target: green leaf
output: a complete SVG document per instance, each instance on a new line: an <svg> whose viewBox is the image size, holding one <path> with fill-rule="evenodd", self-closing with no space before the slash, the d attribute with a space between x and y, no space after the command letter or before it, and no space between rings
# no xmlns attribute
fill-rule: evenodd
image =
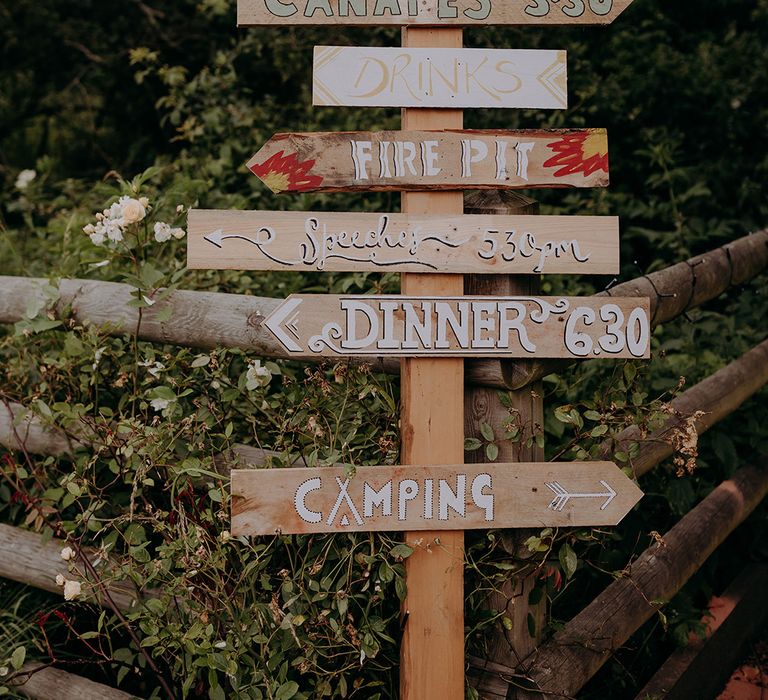
<svg viewBox="0 0 768 700"><path fill-rule="evenodd" d="M604 424L595 427L590 433L592 437L599 437L606 434L608 431L608 426Z"/></svg>
<svg viewBox="0 0 768 700"><path fill-rule="evenodd" d="M207 355L201 355L194 359L190 366L193 368L197 368L207 366L210 362L210 357Z"/></svg>
<svg viewBox="0 0 768 700"><path fill-rule="evenodd" d="M493 443L488 443L486 447L485 451L487 459L492 462L498 458L499 452L499 447Z"/></svg>
<svg viewBox="0 0 768 700"><path fill-rule="evenodd" d="M11 664L14 670L19 670L23 666L26 656L26 651L25 647L21 646L16 648L13 652L11 656Z"/></svg>
<svg viewBox="0 0 768 700"><path fill-rule="evenodd" d="M275 700L289 700L295 696L299 689L299 687L297 683L293 681L288 681L279 687L275 695Z"/></svg>
<svg viewBox="0 0 768 700"><path fill-rule="evenodd" d="M395 546L390 550L390 554L392 557L401 558L405 559L412 555L414 550L406 544L402 543Z"/></svg>
<svg viewBox="0 0 768 700"><path fill-rule="evenodd" d="M466 438L464 442L464 451L473 451L478 449L482 446L482 442L476 438Z"/></svg>
<svg viewBox="0 0 768 700"><path fill-rule="evenodd" d="M485 422L480 422L480 430L481 434L485 440L489 441L493 441L495 438L494 432L492 428L489 424Z"/></svg>
<svg viewBox="0 0 768 700"><path fill-rule="evenodd" d="M570 579L575 572L578 564L578 557L569 544L564 543L559 550L558 558L562 568L567 578Z"/></svg>

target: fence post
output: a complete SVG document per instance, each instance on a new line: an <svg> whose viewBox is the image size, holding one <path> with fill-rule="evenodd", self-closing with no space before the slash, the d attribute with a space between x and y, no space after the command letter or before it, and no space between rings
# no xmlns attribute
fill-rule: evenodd
<svg viewBox="0 0 768 700"><path fill-rule="evenodd" d="M544 452L534 441L529 448L525 446L526 439L535 431L543 431L543 406L541 381L508 393L511 400L510 410L501 403L498 390L487 387L467 387L465 394L465 436L482 439L481 423L489 425L493 431L499 451L497 462L527 462L544 461ZM545 614L545 599L532 606L529 602L529 596L536 583L536 576L511 575L501 587L490 595L487 603L489 608L500 611L510 620L509 629L499 623L488 643L487 661L508 663L510 658L522 660L531 654L540 640ZM472 193L465 201L466 214L523 215L539 213L538 202L515 192L488 191ZM465 280L465 293L471 295L526 295L539 293L540 279L537 275L466 275ZM524 558L530 555L521 545L529 535L529 530L516 530L502 534L504 548L515 558ZM502 439L510 422L520 428L523 437L518 443ZM492 677L480 680L478 689L483 697L495 698ZM487 461L485 449L465 453L466 463L479 463ZM505 374L513 369L510 365L527 363L503 360ZM529 615L532 616L534 635L530 634Z"/></svg>

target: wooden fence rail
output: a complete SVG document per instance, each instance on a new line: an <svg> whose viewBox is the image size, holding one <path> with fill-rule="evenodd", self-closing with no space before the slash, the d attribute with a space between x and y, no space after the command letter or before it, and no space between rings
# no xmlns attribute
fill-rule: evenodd
<svg viewBox="0 0 768 700"><path fill-rule="evenodd" d="M27 678L22 678L20 685L14 684L14 691L34 700L132 700L137 697L130 694L53 667L37 670L40 665L31 663L24 666L24 671L30 674Z"/></svg>
<svg viewBox="0 0 768 700"><path fill-rule="evenodd" d="M277 299L225 293L178 290L144 311L139 336L144 340L208 349L219 346L241 348L260 356L286 358L286 351L261 323L282 301ZM618 285L602 295L650 297L653 322L660 323L671 320L684 312L718 296L732 285L744 284L768 267L768 229L742 238L710 252L666 269ZM68 307L72 317L81 323L88 322L107 329L113 335L135 334L138 321L137 309L128 306L132 287L124 284L78 279L63 279L59 284L60 297L54 311L63 316ZM469 384L501 388L520 388L566 365L562 363L545 363L528 361L517 363L488 360L473 360L466 363L466 379ZM41 289L49 281L37 278L0 276L0 323L14 323L24 319L29 300L42 297ZM368 363L378 370L393 373L399 373L399 361L392 358L359 357L351 361ZM171 308L170 319L163 321L160 312ZM318 361L318 357L305 357L307 361Z"/></svg>
<svg viewBox="0 0 768 700"><path fill-rule="evenodd" d="M768 470L763 462L760 468L750 466L738 470L732 479L725 481L677 523L671 530L627 566L621 577L609 586L591 603L542 646L519 668L477 661L476 671L483 675L483 697L490 700L506 698L510 687L527 681L537 690L537 697L552 700L574 696L628 638L656 613L657 608L653 601L669 601L734 529L742 523L768 493Z"/></svg>

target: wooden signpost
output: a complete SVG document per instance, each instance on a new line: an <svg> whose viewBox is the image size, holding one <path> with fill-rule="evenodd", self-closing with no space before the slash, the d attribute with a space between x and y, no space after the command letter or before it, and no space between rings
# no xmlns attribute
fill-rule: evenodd
<svg viewBox="0 0 768 700"><path fill-rule="evenodd" d="M257 535L327 533L354 531L453 530L500 528L594 526L617 524L642 497L640 489L612 462L490 464L445 466L395 466L361 467L351 474L343 468L232 470L232 533L236 535Z"/></svg>
<svg viewBox="0 0 768 700"><path fill-rule="evenodd" d="M607 24L612 22L631 4L632 0L238 0L238 26L315 24L320 25L416 25L431 26L512 25Z"/></svg>
<svg viewBox="0 0 768 700"><path fill-rule="evenodd" d="M188 251L188 268L198 269L367 271L537 274L550 273L615 274L619 272L619 229L617 217L566 216L465 216L449 217L379 213L348 213L193 210L189 212Z"/></svg>
<svg viewBox="0 0 768 700"><path fill-rule="evenodd" d="M249 161L248 168L274 192L339 191L494 189L577 187L607 187L609 179L608 141L605 129L556 129L505 131L473 130L355 132L327 133L288 133L274 135Z"/></svg>
<svg viewBox="0 0 768 700"><path fill-rule="evenodd" d="M316 46L314 53L313 82L313 104L321 106L377 106L435 108L498 107L566 109L567 105L567 72L565 51L539 50L378 48L331 46Z"/></svg>
<svg viewBox="0 0 768 700"><path fill-rule="evenodd" d="M465 295L462 273L614 272L618 264L616 220L609 217L545 217L463 216L463 189L542 187L599 187L608 185L608 143L604 130L508 131L464 131L462 107L566 108L567 75L565 51L463 49L461 26L477 24L599 24L612 22L632 0L238 0L239 24L404 25L402 48L315 47L312 99L315 105L403 107L402 131L275 135L247 165L274 192L402 190L402 214L196 211L190 214L189 266L268 270L402 270L402 296L289 296L262 322L292 356L401 356L401 461L410 466L232 471L232 531L241 535L400 530L414 553L406 559L407 597L403 605L400 700L464 700L464 528L615 525L643 494L614 464L605 462L463 465L464 357L648 358L650 353L649 299Z"/></svg>
<svg viewBox="0 0 768 700"><path fill-rule="evenodd" d="M440 357L579 358L591 357L650 358L649 301L637 298L563 297L375 296L291 295L264 321L264 325L291 355L331 357L354 356Z"/></svg>

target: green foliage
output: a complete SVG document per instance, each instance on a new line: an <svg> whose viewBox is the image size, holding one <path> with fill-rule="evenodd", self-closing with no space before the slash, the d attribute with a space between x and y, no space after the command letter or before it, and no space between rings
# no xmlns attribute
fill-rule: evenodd
<svg viewBox="0 0 768 700"><path fill-rule="evenodd" d="M396 275L184 270L184 243L173 235L190 207L393 211L399 206L395 193L274 197L242 165L273 132L397 128L396 110L312 109L309 88L311 45L329 43L325 29L235 29L234 4L213 0L126 4L21 1L0 6L0 274L44 278L20 323L0 327L0 401L22 402L37 418L70 434L74 451L58 457L0 453L0 520L66 538L73 548L94 546L117 563L101 579L126 581L157 594L121 619L75 599L8 598L0 626L0 689L25 659L52 660L148 698L163 697L162 678L181 696L192 698L396 698L400 602L406 593L403 562L413 550L386 535L231 537L226 455L238 442L277 451L270 468L285 468L298 458L308 465L397 463L399 450L397 387L389 377L341 364L310 368L221 348L203 351L138 341L55 312L58 278L82 277L130 284L137 318L176 287L282 297L294 292L394 292L399 288ZM536 191L543 213L589 213L621 216L623 280L664 267L763 225L768 217L768 86L764 74L768 29L767 1L707 0L695 6L638 0L609 28L488 28L466 30L467 46L567 47L571 109L566 112L467 110L468 128L606 126L611 142L611 189L591 191ZM765 280L759 279L654 331L652 363L593 361L544 382L545 425L525 427L506 392L499 395L510 416L499 431L486 424L464 447L493 461L508 441L520 451L546 446L547 459L588 459L607 447L630 476L638 445L614 440L630 424L647 434L667 416L670 399L765 338ZM504 533L483 531L467 534L467 637L471 650L481 654L490 627L512 625L503 612L487 609L486 600L512 574L536 577L528 602L551 599L547 630L555 630L726 476L768 447L764 391L733 416L643 480L646 497L619 528L528 531L512 557L500 546ZM743 559L768 557L764 514L670 601L652 601L655 616L582 695L586 697L632 697L661 656L697 626L708 594L720 589ZM120 240L99 240L96 216L125 197L142 204L144 215L120 226ZM607 280L554 276L543 279L544 293L590 294ZM395 28L335 31L337 43L393 44L399 37ZM68 579L86 584L74 559Z"/></svg>

